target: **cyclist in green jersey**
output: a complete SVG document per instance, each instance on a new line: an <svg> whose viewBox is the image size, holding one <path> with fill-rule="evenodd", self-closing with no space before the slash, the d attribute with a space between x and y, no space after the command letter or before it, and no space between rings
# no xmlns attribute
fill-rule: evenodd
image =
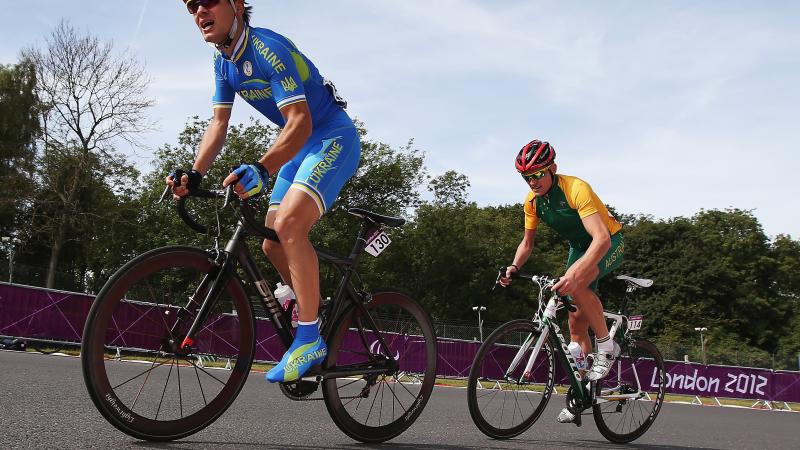
<svg viewBox="0 0 800 450"><path fill-rule="evenodd" d="M620 225L609 213L605 206L586 182L578 178L556 173L555 150L549 143L535 140L521 149L516 159L516 168L527 182L530 189L524 205L525 215L525 233L512 262L507 269L506 278L501 278L501 284L507 286L511 281L510 277L527 261L533 250L536 229L540 221L544 221L568 241L570 247L566 271L554 288L561 295L570 296L577 307L577 311L569 314L570 341L578 343L584 354L589 355L593 350L587 330L591 327L596 337L597 349L591 368L584 378L591 381L602 379L607 376L619 351L619 346L609 338L609 332L603 316L603 308L597 293L597 281L619 266L624 252L624 243ZM559 422L571 422L570 417L562 411L559 417Z"/></svg>

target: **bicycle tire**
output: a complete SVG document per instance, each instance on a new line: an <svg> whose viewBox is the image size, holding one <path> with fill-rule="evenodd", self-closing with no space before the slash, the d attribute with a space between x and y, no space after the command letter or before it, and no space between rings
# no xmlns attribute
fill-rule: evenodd
<svg viewBox="0 0 800 450"><path fill-rule="evenodd" d="M193 282L202 278L213 268L210 255L205 251L191 247L174 246L156 249L134 258L117 271L104 286L92 304L84 329L81 356L84 380L92 400L103 417L121 431L135 438L151 441L168 441L188 436L201 430L216 420L234 401L248 377L255 349L255 320L251 306L240 280L234 276L229 276L217 302L217 310L213 311L197 334L190 355L172 353L166 343L169 338L180 343L193 320L192 311L175 307L172 302L183 307L200 283ZM206 366L210 364L221 366L224 359L228 361L225 368ZM120 383L138 370L143 372ZM220 310L231 307L232 315ZM190 375L181 380L181 370Z"/></svg>
<svg viewBox="0 0 800 450"><path fill-rule="evenodd" d="M594 383L595 402L592 408L595 421L598 429L605 438L614 443L628 443L642 436L654 422L661 408L664 398L666 386L666 374L662 356L656 347L647 340L638 339L631 342L622 349L621 356L607 377ZM604 395L609 396L616 392L620 393L641 391L642 382L646 383L648 390L654 388L655 399L644 400L643 398L597 403L597 399ZM625 431L621 427L635 424L633 429ZM653 379L657 384L653 386Z"/></svg>
<svg viewBox="0 0 800 450"><path fill-rule="evenodd" d="M328 412L336 425L346 434L356 440L367 443L383 442L393 438L405 431L420 415L430 397L435 382L437 358L437 340L429 315L419 304L406 294L393 291L381 291L373 294L371 300L365 305L390 349L383 352L374 331L361 326L361 310L353 306L344 314L331 335L325 368L334 369L341 360L343 366L382 354L399 361L399 372L392 375L387 374L360 377L327 379L323 381L323 395ZM391 420L384 424L382 415L391 413ZM391 405L384 405L384 398L389 398ZM376 410L375 405L379 397L381 401ZM361 410L362 400L367 400ZM377 421L372 412L377 411Z"/></svg>
<svg viewBox="0 0 800 450"><path fill-rule="evenodd" d="M467 389L468 405L471 418L480 431L493 439L508 439L519 435L527 430L537 421L550 399L555 383L555 364L554 354L549 341L545 341L530 374L523 384L521 381L530 352L540 334L532 320L520 319L505 323L488 336L477 352L470 370ZM533 336L533 342L528 348L508 378L506 372L518 351L527 340L528 335ZM506 426L503 421L507 404L511 407L511 419ZM533 402L536 398L540 399L538 405ZM497 399L499 405L492 406ZM519 423L513 420L519 416ZM513 404L508 403L510 396Z"/></svg>

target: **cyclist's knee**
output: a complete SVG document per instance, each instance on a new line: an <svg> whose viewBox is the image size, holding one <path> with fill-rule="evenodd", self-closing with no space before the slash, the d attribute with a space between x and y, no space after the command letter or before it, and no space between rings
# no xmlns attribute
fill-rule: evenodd
<svg viewBox="0 0 800 450"><path fill-rule="evenodd" d="M274 223L274 228L278 236L282 243L289 244L300 241L308 240L309 227L306 226L301 220L291 215L283 216L279 214Z"/></svg>

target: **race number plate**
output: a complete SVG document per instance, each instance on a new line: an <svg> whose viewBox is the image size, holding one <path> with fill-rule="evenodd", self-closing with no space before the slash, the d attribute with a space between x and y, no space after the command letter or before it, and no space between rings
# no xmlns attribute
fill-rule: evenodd
<svg viewBox="0 0 800 450"><path fill-rule="evenodd" d="M639 315L637 316L630 316L628 319L628 330L631 331L635 331L641 329L643 320L643 316Z"/></svg>
<svg viewBox="0 0 800 450"><path fill-rule="evenodd" d="M372 235L372 236L368 241L364 250L371 255L376 257L390 245L391 241L386 233L382 231L380 231Z"/></svg>

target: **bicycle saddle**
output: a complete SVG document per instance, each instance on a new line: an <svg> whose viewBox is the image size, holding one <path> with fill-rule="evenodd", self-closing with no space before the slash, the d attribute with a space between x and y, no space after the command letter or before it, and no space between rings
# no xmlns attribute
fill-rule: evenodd
<svg viewBox="0 0 800 450"><path fill-rule="evenodd" d="M349 208L348 211L349 213L363 218L368 219L376 223L385 225L391 227L399 227L405 224L405 219L401 218L381 215L376 213L358 208Z"/></svg>
<svg viewBox="0 0 800 450"><path fill-rule="evenodd" d="M653 285L653 280L641 278L637 278L631 277L624 275L619 275L614 278L622 280L635 285L642 288L646 288Z"/></svg>

